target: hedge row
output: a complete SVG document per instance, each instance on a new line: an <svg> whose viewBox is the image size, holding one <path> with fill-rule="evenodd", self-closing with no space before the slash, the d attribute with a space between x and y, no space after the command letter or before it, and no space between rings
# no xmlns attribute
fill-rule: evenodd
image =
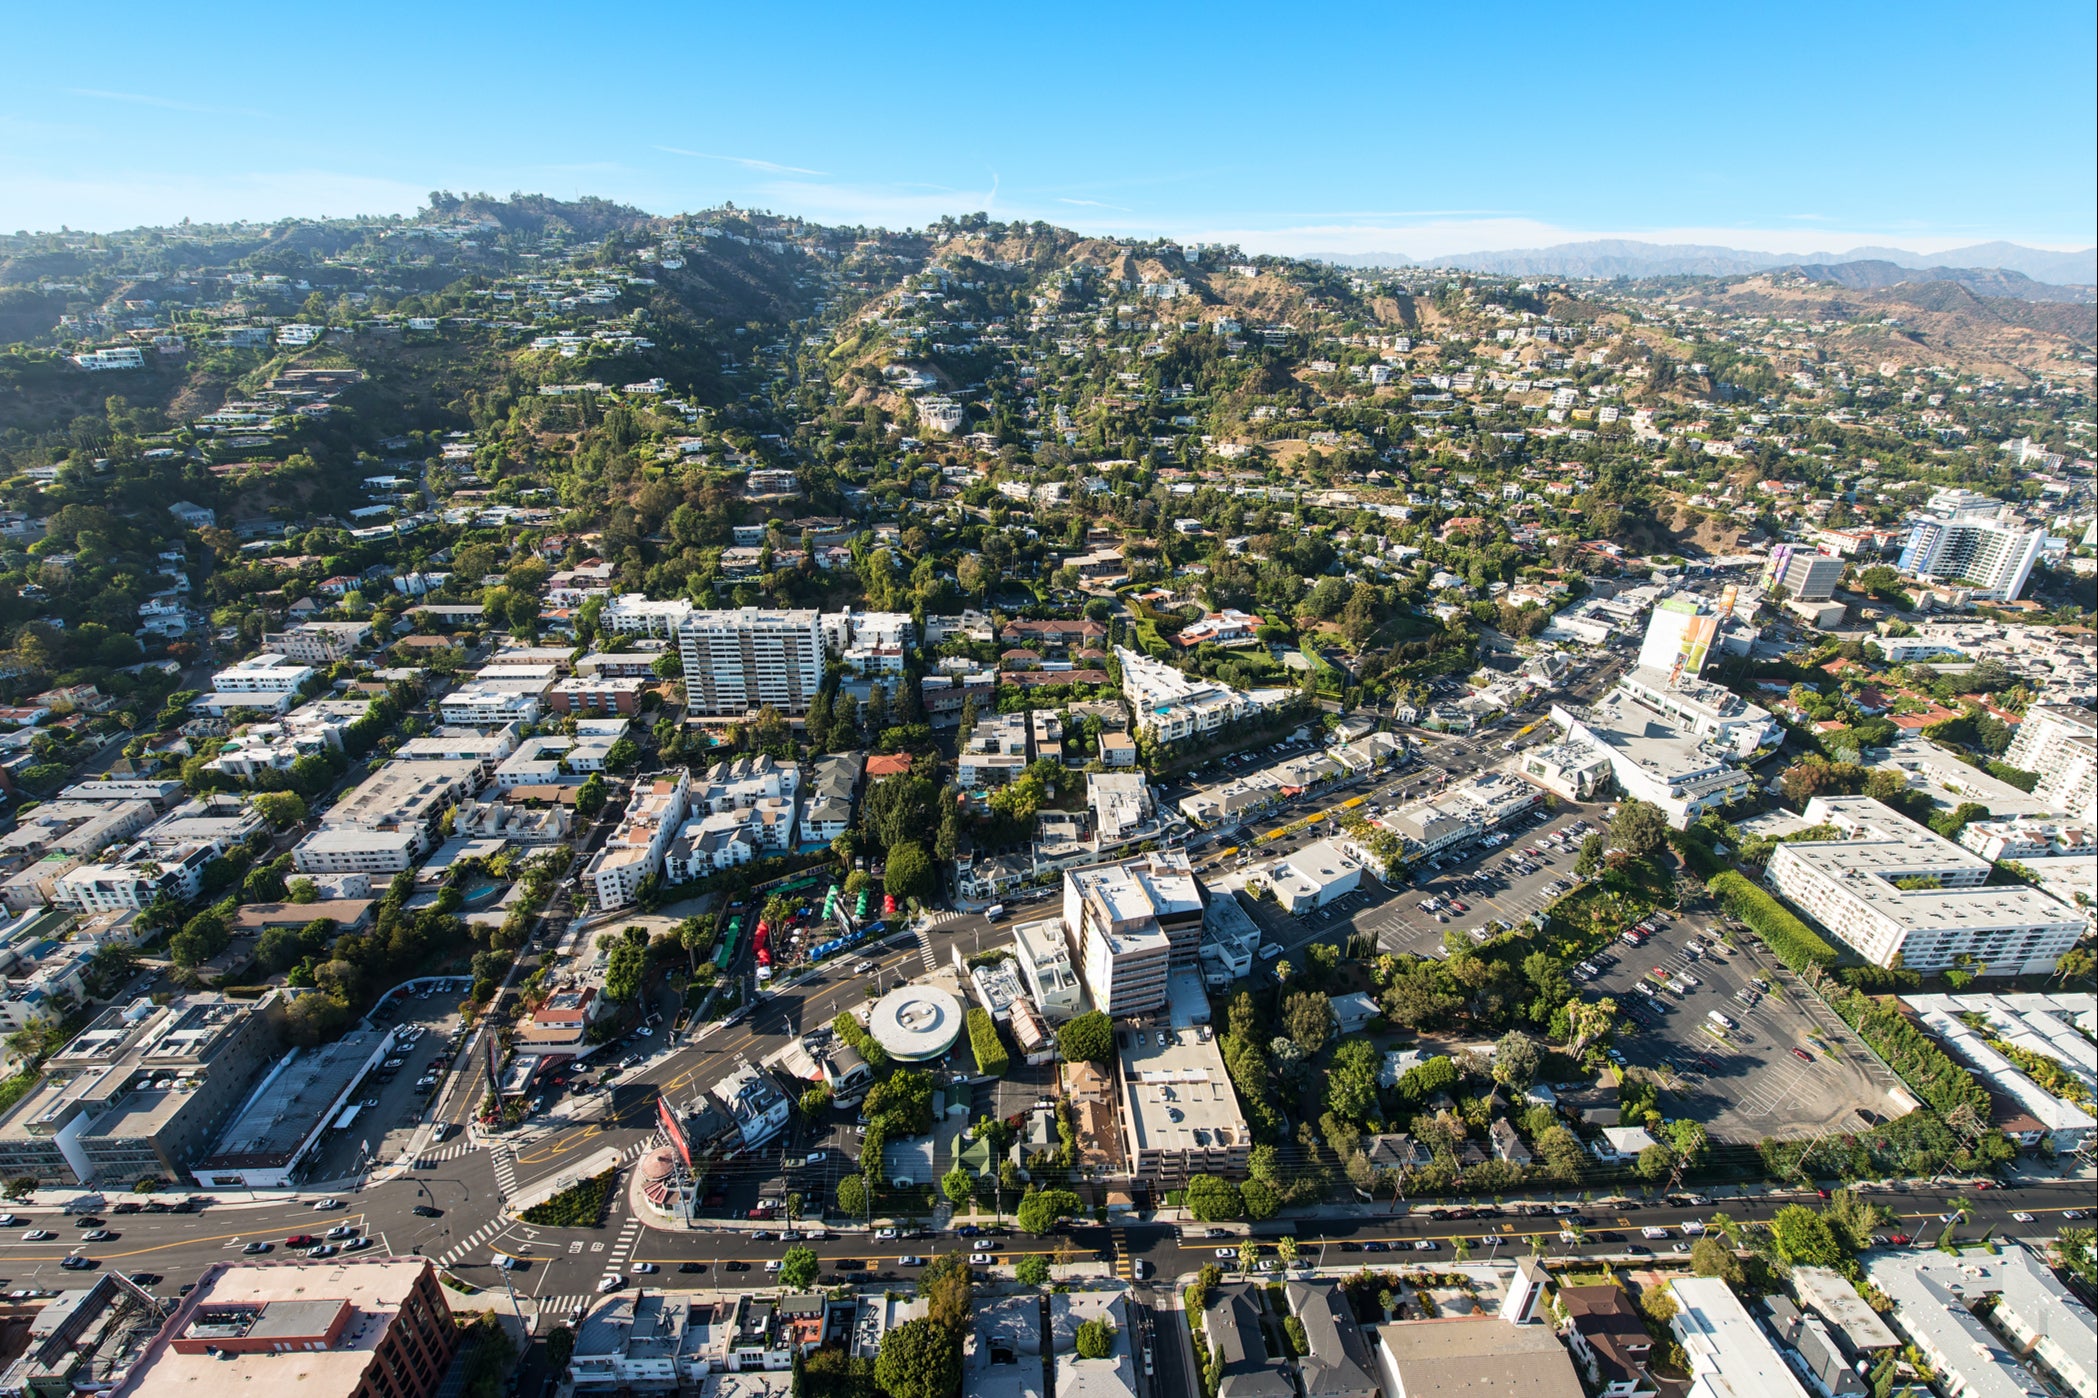
<svg viewBox="0 0 2098 1398"><path fill-rule="evenodd" d="M1951 1059L1898 1008L1894 998L1876 999L1854 990L1824 986L1824 998L1929 1107L1947 1117L1962 1106L1972 1107L1978 1122L1986 1126L1991 1112L1990 1097L1969 1072Z"/></svg>
<svg viewBox="0 0 2098 1398"><path fill-rule="evenodd" d="M832 1021L832 1029L866 1061L870 1068L878 1070L889 1063L889 1055L871 1036L858 1018L848 1011L841 1011Z"/></svg>
<svg viewBox="0 0 2098 1398"><path fill-rule="evenodd" d="M1010 1065L1010 1059L992 1015L981 1007L971 1007L967 1013L966 1019L973 1055L981 1073L994 1077L1002 1077Z"/></svg>
<svg viewBox="0 0 2098 1398"><path fill-rule="evenodd" d="M1706 887L1732 915L1740 919L1762 939L1775 956L1795 972L1804 972L1808 966L1826 968L1838 958L1835 949L1787 910L1773 896L1736 871L1727 870L1710 877Z"/></svg>

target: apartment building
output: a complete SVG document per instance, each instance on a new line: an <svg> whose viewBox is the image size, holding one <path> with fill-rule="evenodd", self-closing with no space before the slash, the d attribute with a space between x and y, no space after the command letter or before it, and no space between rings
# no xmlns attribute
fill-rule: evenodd
<svg viewBox="0 0 2098 1398"><path fill-rule="evenodd" d="M87 1184L124 1189L145 1178L180 1179L207 1152L217 1132L281 1052L282 1004L272 991L258 1001L230 1000L216 994L190 994L158 1006L147 998L105 1011L46 1064L45 1076L0 1123L0 1169L10 1178L33 1178L49 1184Z"/></svg>
<svg viewBox="0 0 2098 1398"><path fill-rule="evenodd" d="M210 712L222 713L245 708L259 709L282 713L291 706L301 688L314 677L316 670L281 654L264 652L213 674L211 693L195 701L194 707Z"/></svg>
<svg viewBox="0 0 2098 1398"><path fill-rule="evenodd" d="M586 868L584 878L598 909L620 908L633 902L643 880L661 872L665 855L684 816L690 787L690 773L680 768L673 775L665 774L638 782L619 825Z"/></svg>
<svg viewBox="0 0 2098 1398"><path fill-rule="evenodd" d="M295 625L280 633L267 633L261 638L264 651L282 655L299 664L314 667L326 666L347 658L371 635L371 626L364 622L306 622Z"/></svg>
<svg viewBox="0 0 2098 1398"><path fill-rule="evenodd" d="M567 677L556 683L548 693L555 712L591 715L631 715L638 712L642 694L650 682L640 678L603 675Z"/></svg>
<svg viewBox="0 0 2098 1398"><path fill-rule="evenodd" d="M1294 697L1294 690L1268 689L1240 691L1217 682L1187 675L1174 667L1119 646L1114 655L1121 668L1123 692L1135 714L1137 732L1157 743L1173 742L1215 731L1238 718L1280 707Z"/></svg>
<svg viewBox="0 0 2098 1398"><path fill-rule="evenodd" d="M621 636L651 636L668 640L676 637L683 623L694 611L691 603L683 599L649 599L644 594L622 594L607 602L600 612L598 622L601 634Z"/></svg>
<svg viewBox="0 0 2098 1398"><path fill-rule="evenodd" d="M2098 824L2098 715L2087 709L2052 704L2031 706L2003 758L2008 765L2040 776L2032 794L2065 815L2088 824Z"/></svg>
<svg viewBox="0 0 2098 1398"><path fill-rule="evenodd" d="M777 611L751 608L697 611L684 618L676 633L683 661L688 714L698 717L742 716L768 705L787 715L805 714L822 681L827 656L820 615L814 610Z"/></svg>
<svg viewBox="0 0 2098 1398"><path fill-rule="evenodd" d="M1765 880L1819 924L1874 964L1930 973L1970 957L1977 975L2048 974L2081 934L2083 923L2073 910L2035 890L2020 886L1984 886L1991 862L1865 797L1816 797L1803 814L1810 824L1835 825L1843 839L1781 843L1770 860Z"/></svg>
<svg viewBox="0 0 2098 1398"><path fill-rule="evenodd" d="M1968 516L1949 517L1926 515L1914 520L1898 562L1899 570L1926 581L1949 583L1972 590L1978 598L2011 601L2017 600L2046 541L2045 529L2029 529L1997 519Z"/></svg>

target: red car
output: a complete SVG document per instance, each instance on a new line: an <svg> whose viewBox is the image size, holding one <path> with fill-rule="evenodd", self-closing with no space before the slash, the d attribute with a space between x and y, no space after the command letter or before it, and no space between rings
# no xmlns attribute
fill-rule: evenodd
<svg viewBox="0 0 2098 1398"><path fill-rule="evenodd" d="M307 1234L293 1234L284 1239L283 1246L290 1248L306 1248L314 1245L319 1241L315 1236Z"/></svg>
<svg viewBox="0 0 2098 1398"><path fill-rule="evenodd" d="M1888 1242L1892 1245L1905 1245L1912 1241L1911 1235L1903 1233L1895 1233L1888 1236Z"/></svg>
<svg viewBox="0 0 2098 1398"><path fill-rule="evenodd" d="M1808 1062L1813 1061L1811 1055L1799 1048L1795 1047L1789 1051L1796 1057L1803 1061Z"/></svg>
<svg viewBox="0 0 2098 1398"><path fill-rule="evenodd" d="M1450 908L1455 911L1461 913L1468 912L1468 905L1461 901L1452 899L1449 904Z"/></svg>

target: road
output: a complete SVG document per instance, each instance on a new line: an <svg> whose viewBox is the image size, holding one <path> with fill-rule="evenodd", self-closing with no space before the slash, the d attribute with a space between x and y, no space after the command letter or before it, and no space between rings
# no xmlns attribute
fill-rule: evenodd
<svg viewBox="0 0 2098 1398"><path fill-rule="evenodd" d="M456 1173L439 1170L357 1195L344 1210L317 1214L308 1203L210 1207L201 1216L101 1214L116 1239L84 1248L103 1267L158 1275L157 1289L169 1295L214 1262L238 1258L246 1244L269 1240L280 1257L286 1235L348 1225L373 1237L373 1255L438 1254L492 1206L485 1151ZM1684 1240L1680 1225L1724 1212L1738 1222L1767 1222L1783 1204L1819 1201L1811 1191L1722 1198L1698 1205L1639 1199L1585 1201L1537 1195L1530 1207L1570 1206L1587 1219L1583 1241L1563 1241L1560 1217L1524 1215L1521 1201L1502 1202L1496 1217L1453 1220L1421 1207L1390 1215L1288 1221L1304 1262L1333 1269L1454 1260L1461 1241L1473 1261L1534 1250L1550 1256L1619 1257L1640 1246L1667 1257ZM565 1316L595 1293L598 1277L613 1269L648 1285L763 1284L765 1265L794 1243L725 1229L672 1232L640 1229L620 1210L599 1229L511 1228L477 1246L473 1257L453 1262L451 1271L480 1286L500 1286L502 1276L491 1264L497 1247L526 1259L510 1283L551 1316ZM2052 1237L2067 1211L2093 1208L2090 1182L2072 1179L1983 1191L1959 1182L1872 1187L1866 1196L1895 1210L1899 1220L1883 1229L1934 1244L1945 1225L1939 1219L1965 1201L1972 1215L1953 1228L1956 1239ZM1221 1225L1215 1239L1202 1227L1135 1222L1114 1230L1088 1225L1072 1227L1067 1242L1079 1258L1111 1258L1118 1235L1130 1258L1148 1263L1159 1307L1173 1281L1212 1263L1233 1271L1247 1225ZM928 1254L966 1245L994 1247L1001 1276L1020 1255L1058 1256L1058 1243L1025 1237L876 1240L863 1232L841 1229L811 1242L828 1274L882 1284L908 1280L913 1271L898 1262L905 1252ZM25 1242L18 1226L0 1244L0 1282L9 1288L78 1285L57 1263L80 1247L70 1222L47 1213L26 1220L61 1235L50 1242ZM1165 1386L1184 1359L1170 1341L1159 1348L1161 1392L1192 1392ZM446 1211L441 1219L416 1218L407 1210L428 1199ZM1669 1239L1645 1239L1644 1227L1667 1228ZM653 1264L659 1272L636 1275L637 1264ZM1154 1320L1164 1328L1172 1311L1158 1310ZM2029 1225L2011 1217L2018 1210L2034 1215Z"/></svg>

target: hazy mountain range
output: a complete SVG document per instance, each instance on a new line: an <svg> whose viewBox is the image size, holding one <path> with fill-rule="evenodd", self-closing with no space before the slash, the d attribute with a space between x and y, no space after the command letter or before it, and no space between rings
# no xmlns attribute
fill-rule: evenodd
<svg viewBox="0 0 2098 1398"><path fill-rule="evenodd" d="M1921 280L1960 280L1939 274L1949 271L2013 273L2037 286L2098 287L2098 247L2062 253L1998 241L1927 255L1889 247L1859 247L1848 251L1787 255L1707 245L1659 245L1630 240L1595 240L1538 248L1456 254L1423 261L1398 252L1307 255L1337 265L1364 267L1438 266L1502 275L1552 275L1591 278L1745 275L1781 267L1835 268L1848 264L1873 263L1925 274ZM1977 294L2020 296L2020 292L1976 288ZM2075 299L2031 295L2028 287L2022 299Z"/></svg>

